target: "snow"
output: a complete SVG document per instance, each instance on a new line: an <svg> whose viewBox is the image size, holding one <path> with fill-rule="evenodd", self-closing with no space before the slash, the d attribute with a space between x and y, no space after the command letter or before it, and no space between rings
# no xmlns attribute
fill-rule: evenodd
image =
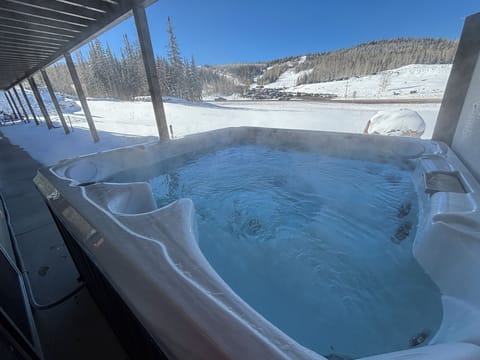
<svg viewBox="0 0 480 360"><path fill-rule="evenodd" d="M387 110L378 112L370 119L365 132L369 134L375 134L401 136L410 136L419 137L425 132L425 122L421 116L417 112L407 109L400 109L398 110Z"/></svg>
<svg viewBox="0 0 480 360"><path fill-rule="evenodd" d="M384 103L360 104L332 102L281 101L242 101L238 94L229 98L238 101L194 103L170 97L164 99L167 122L173 128L174 139L191 134L227 127L250 126L363 133L370 119L375 123L371 131L391 131L385 128L377 129L386 121L389 126L399 120L404 121L405 108L417 113L426 122L422 138L431 138L440 103L403 103L399 105ZM64 158L157 140L158 135L152 105L148 98L135 102L110 99L87 99L101 139L96 145L92 142L88 127L78 101L57 94L66 115L67 123L72 123L74 130L68 137L61 127L47 131L44 123L36 127L34 123L23 124L19 122L14 126L3 126L0 131L13 143L22 147L36 159L46 165L53 164ZM341 81L295 86L286 89L292 91L327 93L335 93L342 99L346 92L349 97L376 99L408 98L415 99L441 98L452 65L409 65L373 75ZM304 62L306 58L302 57L291 61L292 67L285 72L275 84L293 84L299 74L294 72L294 65ZM56 113L47 90L42 87L41 92L49 112L55 119ZM0 109L10 112L4 96L0 92ZM26 90L38 116L40 112L32 93ZM401 126L418 128L419 124L406 124L414 118L411 112L410 120Z"/></svg>
<svg viewBox="0 0 480 360"><path fill-rule="evenodd" d="M26 124L22 123L12 126L5 126L0 128L0 130L12 143L20 146L31 155L35 159L45 165L52 165L63 159L74 157L81 155L103 151L125 146L130 146L148 142L157 141L156 137L144 137L100 131L99 134L101 141L95 144L87 128L75 128L69 135L65 135L62 128L57 128L49 130L45 125L36 126L33 122Z"/></svg>
<svg viewBox="0 0 480 360"><path fill-rule="evenodd" d="M68 114L76 112L81 110L81 106L76 103L74 99L65 96L60 93L56 93L57 100L59 104L62 109L64 114ZM52 116L58 116L55 109L54 105L46 88L39 87L39 91L43 99L48 112ZM27 95L28 100L32 106L36 115L39 116L41 115L41 111L37 103L32 91L26 89L25 91ZM3 92L0 92L0 110L11 113L11 111L8 103L4 96ZM31 115L23 96L19 93L21 101L26 111L29 118ZM17 98L14 96L15 102L17 102ZM20 107L19 109L20 113L22 111ZM23 117L23 111L22 114Z"/></svg>
<svg viewBox="0 0 480 360"><path fill-rule="evenodd" d="M297 84L297 80L304 75L309 73L312 71L311 69L298 72L297 73L295 68L290 68L280 75L280 77L275 82L268 84L264 85L264 88L289 88L293 87Z"/></svg>
<svg viewBox="0 0 480 360"><path fill-rule="evenodd" d="M305 102L254 101L217 103L192 103L185 101L171 99L164 104L168 124L172 126L175 138L182 137L191 134L225 127L250 126L362 133L369 119L379 111L400 108L391 104L360 104ZM37 126L32 122L27 124L19 123L14 126L4 126L0 130L14 144L21 146L34 158L46 165L51 165L65 158L156 140L158 135L151 102L110 101L106 100L88 101L101 140L98 144L93 143L85 120L80 111L66 116L72 123L74 130L70 135L65 135L62 128L48 130L44 124ZM440 104L401 104L406 107L419 113L425 121L426 127L423 137L430 138Z"/></svg>
<svg viewBox="0 0 480 360"><path fill-rule="evenodd" d="M307 72L312 70L307 70L297 73L291 68L285 71L276 82L267 85L264 87L273 88L281 88L288 92L323 93L328 93L335 94L340 98L375 98L379 99L396 98L442 98L451 69L451 64L434 65L418 64L413 64L394 69L381 72L377 74L360 77L354 77L347 80L325 82L295 86L298 78Z"/></svg>

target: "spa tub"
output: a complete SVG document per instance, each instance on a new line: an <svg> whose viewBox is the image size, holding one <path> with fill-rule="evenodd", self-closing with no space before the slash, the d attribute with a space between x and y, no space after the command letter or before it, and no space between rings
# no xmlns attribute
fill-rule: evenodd
<svg viewBox="0 0 480 360"><path fill-rule="evenodd" d="M480 262L480 244L479 185L455 154L445 144L419 139L243 127L217 130L163 143L155 143L99 153L66 160L54 166L40 169L34 181L43 196L90 291L129 353L133 358L258 359L350 359L348 352L331 351L320 354L300 344L244 301L213 268L199 247L195 221L195 204L189 199L180 199L164 207L158 207L149 184L143 181L127 182L110 181L120 172L140 173L166 161L181 165L192 157L238 146L261 146L276 149L316 153L335 158L382 163L393 163L412 167L412 179L419 204L418 226L412 246L413 257L439 289L442 312L440 327L418 347L405 341L405 350L365 357L371 359L480 359L480 329L480 289L475 278Z"/></svg>

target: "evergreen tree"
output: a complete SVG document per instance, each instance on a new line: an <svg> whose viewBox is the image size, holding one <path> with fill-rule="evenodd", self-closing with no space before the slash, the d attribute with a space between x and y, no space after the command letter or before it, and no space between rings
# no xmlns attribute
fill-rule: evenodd
<svg viewBox="0 0 480 360"><path fill-rule="evenodd" d="M182 94L184 79L184 64L181 56L176 37L174 33L173 28L170 17L167 17L167 31L169 35L169 41L167 54L168 56L168 64L166 77L168 90L171 96L179 97L181 98L183 94Z"/></svg>
<svg viewBox="0 0 480 360"><path fill-rule="evenodd" d="M189 99L192 101L201 101L202 99L202 93L203 87L199 76L197 67L195 61L194 57L192 54L188 75L189 73L189 81L191 98Z"/></svg>
<svg viewBox="0 0 480 360"><path fill-rule="evenodd" d="M159 78L161 91L163 96L169 96L171 95L168 87L167 79L168 63L164 58L158 57L157 57L156 61L156 65L158 77Z"/></svg>

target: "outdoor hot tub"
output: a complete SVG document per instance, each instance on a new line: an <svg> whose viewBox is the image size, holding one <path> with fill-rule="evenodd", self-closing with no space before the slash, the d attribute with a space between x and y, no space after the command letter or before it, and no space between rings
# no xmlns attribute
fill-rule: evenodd
<svg viewBox="0 0 480 360"><path fill-rule="evenodd" d="M125 148L66 160L54 166L40 169L34 182L45 199L87 286L132 358L225 359L441 359L480 359L480 287L476 278L480 263L480 186L454 153L443 143L418 139L244 127L218 130L170 141Z"/></svg>

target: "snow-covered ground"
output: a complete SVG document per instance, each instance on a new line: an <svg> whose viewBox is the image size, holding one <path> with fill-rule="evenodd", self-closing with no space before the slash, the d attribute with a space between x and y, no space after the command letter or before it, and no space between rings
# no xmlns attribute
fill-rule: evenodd
<svg viewBox="0 0 480 360"><path fill-rule="evenodd" d="M380 110L407 108L418 112L426 122L426 128L423 137L431 137L435 120L439 109L439 104L402 104L401 106L388 104L352 104L305 102L257 102L253 101L217 104L213 103L193 103L171 100L164 104L168 123L172 126L175 137L181 137L189 134L227 127L238 126L252 126L362 133L369 119ZM45 164L53 164L62 159L88 153L156 140L157 131L151 102L134 102L90 99L88 102L101 139L99 143L93 144L86 123L80 111L66 116L72 123L74 130L70 135L65 135L62 128L48 130L44 124L37 126L32 122L28 124L19 123L14 126L3 126L0 130L12 143L20 145L36 159Z"/></svg>
<svg viewBox="0 0 480 360"><path fill-rule="evenodd" d="M304 72L296 73L293 69L289 69L281 75L279 79L275 82L265 86L269 88L285 88L285 91L292 92L319 93L328 93L335 94L340 98L366 98L370 99L375 98L381 99L400 98L442 98L451 69L451 65L435 65L413 64L394 69L381 72L377 74L360 77L354 77L347 80L326 82L295 86L297 80Z"/></svg>

